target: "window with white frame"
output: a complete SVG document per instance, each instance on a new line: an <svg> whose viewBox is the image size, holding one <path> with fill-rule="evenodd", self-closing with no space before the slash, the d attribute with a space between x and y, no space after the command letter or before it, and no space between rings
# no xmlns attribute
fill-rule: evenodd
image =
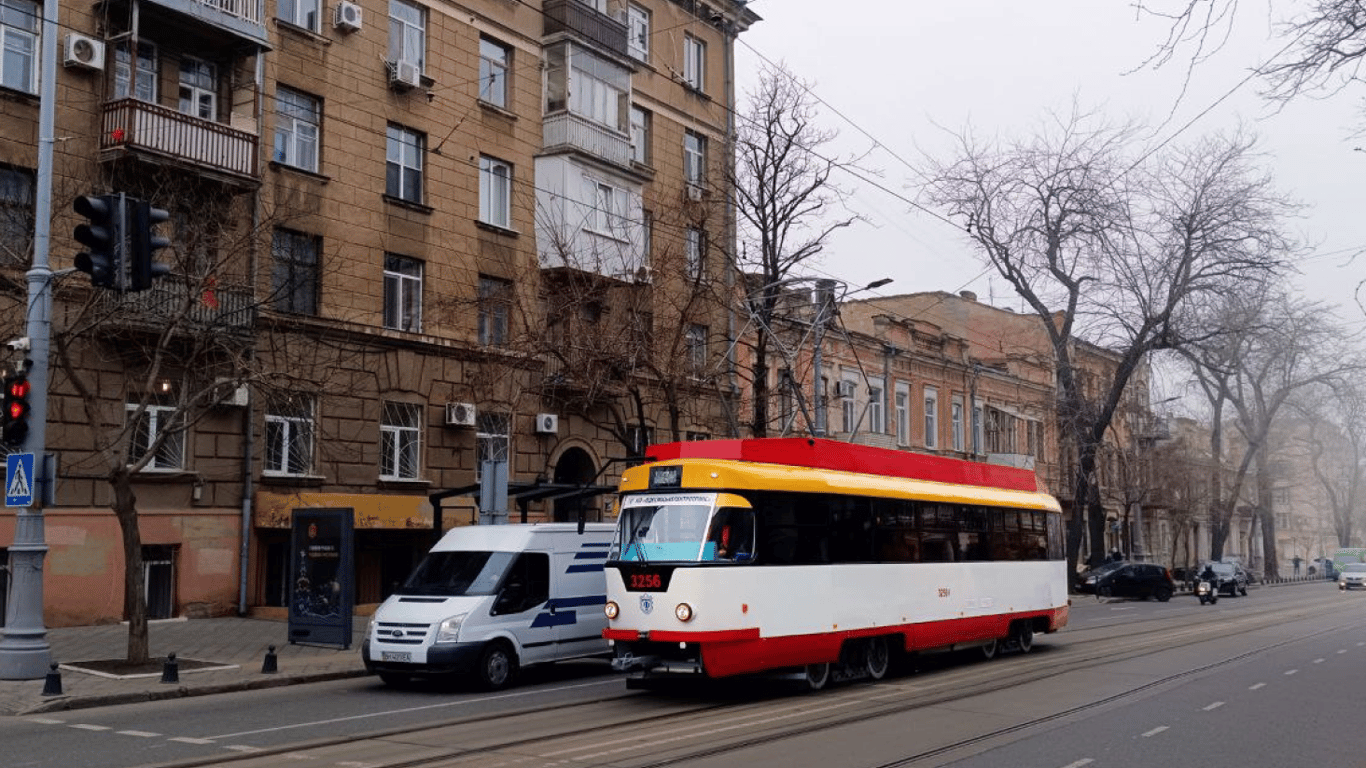
<svg viewBox="0 0 1366 768"><path fill-rule="evenodd" d="M688 367L688 373L696 378L702 376L706 370L708 361L707 354L707 338L709 330L706 325L693 323L688 326L685 338L685 360Z"/></svg>
<svg viewBox="0 0 1366 768"><path fill-rule="evenodd" d="M398 125L391 124L387 127L386 144L386 194L391 197L418 204L423 203L423 158L425 150L425 135Z"/></svg>
<svg viewBox="0 0 1366 768"><path fill-rule="evenodd" d="M869 380L868 387L869 391L868 410L868 432L880 434L886 434L885 411L885 392L883 379L874 378Z"/></svg>
<svg viewBox="0 0 1366 768"><path fill-rule="evenodd" d="M583 47L571 48L569 96L569 107L571 112L622 133L627 130L627 114L629 110L630 71L621 66L592 54Z"/></svg>
<svg viewBox="0 0 1366 768"><path fill-rule="evenodd" d="M138 403L126 403L126 412L129 419L133 420L132 427L133 431L130 449L130 459L135 462L141 460L151 450L158 440L162 439L153 456L143 468L147 471L168 471L181 469L184 465L184 448L185 440L183 423L177 417L176 406L150 403L140 413Z"/></svg>
<svg viewBox="0 0 1366 768"><path fill-rule="evenodd" d="M704 230L694 227L688 227L685 233L685 265L686 275L695 279L703 276L704 270L707 241Z"/></svg>
<svg viewBox="0 0 1366 768"><path fill-rule="evenodd" d="M638 106L632 105L630 115L631 158L634 162L646 165L650 164L651 152L651 132L652 116L651 112Z"/></svg>
<svg viewBox="0 0 1366 768"><path fill-rule="evenodd" d="M856 426L858 413L857 390L858 377L856 372L848 371L843 371L837 393L840 398L844 431L853 432Z"/></svg>
<svg viewBox="0 0 1366 768"><path fill-rule="evenodd" d="M972 432L973 440L970 449L974 454L979 454L983 451L984 445L984 430L983 407L980 401L974 401L972 408Z"/></svg>
<svg viewBox="0 0 1366 768"><path fill-rule="evenodd" d="M641 61L648 61L649 56L650 44L651 14L648 10L634 3L630 3L627 8L628 38L628 52L631 57Z"/></svg>
<svg viewBox="0 0 1366 768"><path fill-rule="evenodd" d="M924 390L924 444L926 448L937 448L938 444L938 395L936 387L926 386Z"/></svg>
<svg viewBox="0 0 1366 768"><path fill-rule="evenodd" d="M416 65L419 71L424 72L426 12L424 7L402 0L389 0L389 27L388 60L392 62L406 62Z"/></svg>
<svg viewBox="0 0 1366 768"><path fill-rule="evenodd" d="M384 269L384 327L391 329L415 333L421 331L423 264L417 260L394 254L386 254Z"/></svg>
<svg viewBox="0 0 1366 768"><path fill-rule="evenodd" d="M380 430L380 478L387 480L414 480L419 478L421 447L422 407L415 404L384 401L382 407Z"/></svg>
<svg viewBox="0 0 1366 768"><path fill-rule="evenodd" d="M206 120L217 120L217 66L210 62L188 56L181 59L179 74L179 112Z"/></svg>
<svg viewBox="0 0 1366 768"><path fill-rule="evenodd" d="M511 204L512 166L508 163L489 156L480 156L480 221L505 229L511 229Z"/></svg>
<svg viewBox="0 0 1366 768"><path fill-rule="evenodd" d="M38 3L27 0L0 0L0 42L3 46L3 52L0 56L0 86L29 93L37 93L39 28L40 11Z"/></svg>
<svg viewBox="0 0 1366 768"><path fill-rule="evenodd" d="M953 395L951 402L951 410L952 450L960 452L965 451L965 442L964 403L961 395Z"/></svg>
<svg viewBox="0 0 1366 768"><path fill-rule="evenodd" d="M706 63L706 46L705 42L691 35L684 35L684 60L683 75L685 84L697 91L705 91Z"/></svg>
<svg viewBox="0 0 1366 768"><path fill-rule="evenodd" d="M1041 456L1042 446L1042 422L1034 420L1026 420L1026 427L1027 453L1031 456L1037 457Z"/></svg>
<svg viewBox="0 0 1366 768"><path fill-rule="evenodd" d="M142 101L154 103L158 100L158 65L156 48L152 43L139 41L135 72L130 72L131 62L128 42L124 41L115 46L114 87L116 99L126 98L130 95L129 90L130 76L133 84L132 97Z"/></svg>
<svg viewBox="0 0 1366 768"><path fill-rule="evenodd" d="M478 340L481 346L503 346L508 340L510 307L512 296L512 283L506 280L490 277L480 276L478 284Z"/></svg>
<svg viewBox="0 0 1366 768"><path fill-rule="evenodd" d="M276 117L273 158L276 162L313 172L318 171L319 141L321 113L321 99L280 85L276 94Z"/></svg>
<svg viewBox="0 0 1366 768"><path fill-rule="evenodd" d="M910 388L907 382L898 381L895 385L895 415L897 444L903 446L910 445Z"/></svg>
<svg viewBox="0 0 1366 768"><path fill-rule="evenodd" d="M508 46L488 38L480 38L480 65L479 98L483 101L504 108L508 108L508 74L511 68L512 54Z"/></svg>
<svg viewBox="0 0 1366 768"><path fill-rule="evenodd" d="M277 12L280 20L313 32L319 32L320 10L320 0L279 0Z"/></svg>
<svg viewBox="0 0 1366 768"><path fill-rule="evenodd" d="M272 245L272 306L278 311L312 315L316 315L318 311L319 257L319 237L287 229L277 229L273 232Z"/></svg>
<svg viewBox="0 0 1366 768"><path fill-rule="evenodd" d="M288 402L270 404L266 416L264 473L275 475L309 475L313 469L315 422L314 406L312 398L305 396L297 396Z"/></svg>
<svg viewBox="0 0 1366 768"><path fill-rule="evenodd" d="M635 424L628 427L628 438L636 455L643 455L647 447L654 444L655 439L654 434L654 430L653 426Z"/></svg>
<svg viewBox="0 0 1366 768"><path fill-rule="evenodd" d="M684 161L685 179L688 184L700 188L706 183L706 154L707 144L706 137L699 133L686 129L684 145Z"/></svg>
<svg viewBox="0 0 1366 768"><path fill-rule="evenodd" d="M494 461L508 462L510 455L510 414L505 412L487 411L481 409L477 413L476 440L476 464L475 471L476 481L480 478L485 462Z"/></svg>
<svg viewBox="0 0 1366 768"><path fill-rule="evenodd" d="M620 238L624 236L625 224L622 218L622 210L626 201L626 191L592 178L586 178L589 188L589 193L593 202L593 208L588 218L589 230L611 237Z"/></svg>

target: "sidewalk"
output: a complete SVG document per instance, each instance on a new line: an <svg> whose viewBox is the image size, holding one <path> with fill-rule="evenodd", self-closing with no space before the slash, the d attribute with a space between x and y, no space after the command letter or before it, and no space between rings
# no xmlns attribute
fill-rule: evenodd
<svg viewBox="0 0 1366 768"><path fill-rule="evenodd" d="M26 681L0 680L0 716L5 716L251 689L365 675L359 649L369 616L356 618L351 647L346 650L334 646L290 645L287 622L237 617L152 622L149 635L151 656L158 661L157 671L149 676L112 677L59 666L61 695L44 695L46 678ZM126 624L49 629L46 637L53 662L69 666L85 661L120 659L126 657L127 637ZM163 682L166 655L175 653L178 682ZM275 645L277 673L262 673L268 649ZM194 662L213 662L212 666L196 671Z"/></svg>

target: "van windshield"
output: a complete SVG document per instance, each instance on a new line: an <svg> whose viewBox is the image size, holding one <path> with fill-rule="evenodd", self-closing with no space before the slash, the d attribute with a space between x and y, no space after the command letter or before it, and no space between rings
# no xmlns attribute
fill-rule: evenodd
<svg viewBox="0 0 1366 768"><path fill-rule="evenodd" d="M439 596L490 595L495 593L504 575L515 557L515 553L479 551L435 551L427 554L395 594L413 596Z"/></svg>

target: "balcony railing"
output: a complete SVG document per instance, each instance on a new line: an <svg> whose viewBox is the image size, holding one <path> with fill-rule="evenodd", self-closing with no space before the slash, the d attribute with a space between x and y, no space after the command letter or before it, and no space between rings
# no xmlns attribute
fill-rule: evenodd
<svg viewBox="0 0 1366 768"><path fill-rule="evenodd" d="M628 55L627 41L628 37L626 24L602 13L578 0L544 0L543 11L545 21L544 32L546 36L561 32L567 32L623 57Z"/></svg>
<svg viewBox="0 0 1366 768"><path fill-rule="evenodd" d="M148 0L153 6L160 6L229 31L262 46L268 46L268 37L263 23L262 0Z"/></svg>
<svg viewBox="0 0 1366 768"><path fill-rule="evenodd" d="M173 331L180 334L207 333L232 333L252 330L256 314L256 303L248 290L218 288L204 289L181 278L167 276L157 279L150 290L122 294L112 291L102 291L100 295L101 309L107 316L109 326L163 329L170 323L175 325Z"/></svg>
<svg viewBox="0 0 1366 768"><path fill-rule="evenodd" d="M579 150L606 161L627 168L631 167L629 138L570 112L561 112L544 117L543 123L543 148L547 151L566 148Z"/></svg>
<svg viewBox="0 0 1366 768"><path fill-rule="evenodd" d="M257 176L258 139L255 134L185 114L159 105L130 98L108 102L104 105L100 143L101 151L124 150L149 153L254 180Z"/></svg>

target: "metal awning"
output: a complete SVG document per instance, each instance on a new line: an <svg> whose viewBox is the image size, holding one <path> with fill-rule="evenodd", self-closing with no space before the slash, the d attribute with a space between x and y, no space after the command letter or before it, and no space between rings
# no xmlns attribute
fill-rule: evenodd
<svg viewBox="0 0 1366 768"><path fill-rule="evenodd" d="M530 483L509 483L507 496L510 501L514 501L525 517L527 507L532 501L582 499L616 491L616 486L606 485L567 483L553 483L538 480ZM433 509L433 528L439 532L442 527L442 502L448 498L464 496L477 496L482 486L478 483L436 492L429 495L429 500Z"/></svg>

